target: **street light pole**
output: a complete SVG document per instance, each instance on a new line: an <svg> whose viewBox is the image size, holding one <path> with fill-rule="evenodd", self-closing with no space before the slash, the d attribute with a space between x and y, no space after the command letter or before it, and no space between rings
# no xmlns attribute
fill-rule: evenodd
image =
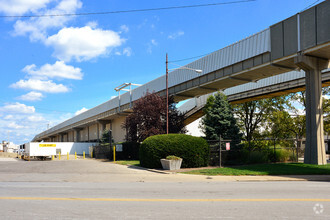
<svg viewBox="0 0 330 220"><path fill-rule="evenodd" d="M168 55L166 52L166 134L170 133L169 132L169 116L168 101L169 96L168 91Z"/></svg>
<svg viewBox="0 0 330 220"><path fill-rule="evenodd" d="M168 64L168 55L166 52L166 134L170 133L169 132L169 101L168 84L168 71L169 73ZM199 74L203 72L202 70L198 69L194 69L182 66L178 67L180 68L174 68L177 69L185 69L192 70ZM173 70L175 69L171 69L169 70ZM176 64L175 64L173 65L178 65Z"/></svg>

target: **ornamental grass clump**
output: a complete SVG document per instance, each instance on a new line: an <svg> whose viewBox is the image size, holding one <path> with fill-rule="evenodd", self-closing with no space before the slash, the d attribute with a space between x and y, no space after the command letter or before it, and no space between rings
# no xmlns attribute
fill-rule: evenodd
<svg viewBox="0 0 330 220"><path fill-rule="evenodd" d="M165 158L168 160L181 160L182 158L172 155L170 155Z"/></svg>

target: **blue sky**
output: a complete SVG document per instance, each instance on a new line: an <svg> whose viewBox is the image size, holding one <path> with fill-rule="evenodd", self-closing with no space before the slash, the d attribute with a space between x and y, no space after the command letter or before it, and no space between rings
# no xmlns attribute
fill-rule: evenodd
<svg viewBox="0 0 330 220"><path fill-rule="evenodd" d="M252 2L196 8L141 12L100 15L32 18L0 18L0 58L1 62L0 69L1 78L0 85L0 140L9 140L19 144L30 141L34 135L46 129L48 124L53 126L71 117L85 109L89 109L108 100L113 96L117 95L113 88L125 82L129 82L143 84L165 73L165 53L169 53L169 60L177 60L206 54L219 49L264 29L275 23L293 15L316 1L314 0L257 0ZM139 0L97 0L0 0L0 15L70 14L75 13L129 10L212 3L228 2L236 0L170 0L165 1ZM182 65L193 61L193 60L176 63Z"/></svg>

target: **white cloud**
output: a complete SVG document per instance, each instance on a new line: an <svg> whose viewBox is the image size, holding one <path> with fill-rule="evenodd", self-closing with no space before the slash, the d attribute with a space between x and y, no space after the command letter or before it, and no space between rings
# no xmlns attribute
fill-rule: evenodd
<svg viewBox="0 0 330 220"><path fill-rule="evenodd" d="M153 47L158 45L158 42L154 39L153 39L147 44L148 48L147 46L147 51L150 55L152 53L152 49Z"/></svg>
<svg viewBox="0 0 330 220"><path fill-rule="evenodd" d="M2 12L8 15L20 15L24 14L28 12L35 12L40 9L45 7L47 3L48 3L52 0L0 0L0 12Z"/></svg>
<svg viewBox="0 0 330 220"><path fill-rule="evenodd" d="M16 124L15 122L12 122L8 124L7 127L10 128L16 129L20 129L24 128L24 126Z"/></svg>
<svg viewBox="0 0 330 220"><path fill-rule="evenodd" d="M47 129L48 124L53 126L68 119L74 115L72 113L68 113L62 114L57 112L39 113L30 111L29 114L24 113L24 111L17 111L19 110L26 109L23 104L19 105L14 103L15 107L5 107L9 105L9 104L0 108L0 116L3 112L7 116L8 120L0 117L0 135L3 140L7 139L7 133L9 130L9 139L14 142L18 144L25 143L28 141L32 140L35 135ZM31 105L26 107L32 107ZM14 111L11 110L14 109Z"/></svg>
<svg viewBox="0 0 330 220"><path fill-rule="evenodd" d="M178 31L174 33L173 33L168 36L169 39L173 39L173 40L179 37L184 35L184 32L182 31Z"/></svg>
<svg viewBox="0 0 330 220"><path fill-rule="evenodd" d="M31 18L27 20L19 20L15 23L14 28L14 35L21 35L23 36L28 34L31 41L36 41L40 40L44 41L47 37L47 30L53 28L63 27L68 21L74 18L73 16L55 16L51 17L47 17ZM61 0L54 8L50 9L43 9L36 11L32 11L38 14L47 14L51 15L62 14L70 14L75 13L78 9L82 7L82 4L80 0ZM41 0L42 3L46 0ZM37 0L33 2L38 2ZM19 1L25 1L21 0ZM27 1L29 0L24 0ZM57 2L59 1L54 1Z"/></svg>
<svg viewBox="0 0 330 220"><path fill-rule="evenodd" d="M55 48L54 56L61 60L68 61L74 59L79 62L89 60L97 57L101 55L105 55L109 53L112 48L120 46L124 40L120 38L118 33L110 30L94 29L89 26L84 26L86 27L76 28L73 27L61 29L58 33L47 38L46 44Z"/></svg>
<svg viewBox="0 0 330 220"><path fill-rule="evenodd" d="M83 108L75 112L74 116L75 114L75 116L87 111L88 109L84 107Z"/></svg>
<svg viewBox="0 0 330 220"><path fill-rule="evenodd" d="M157 46L158 44L156 40L154 39L152 39L151 42L152 45Z"/></svg>
<svg viewBox="0 0 330 220"><path fill-rule="evenodd" d="M27 114L31 114L35 112L35 108L32 106L28 106L24 104L17 102L13 104L6 104L5 106L1 107L0 106L0 111L9 112L20 113Z"/></svg>
<svg viewBox="0 0 330 220"><path fill-rule="evenodd" d="M128 57L132 55L132 49L129 47L125 48L124 47L123 54L124 55L128 56Z"/></svg>
<svg viewBox="0 0 330 220"><path fill-rule="evenodd" d="M120 33L125 33L129 32L129 27L126 25L121 25L120 28Z"/></svg>
<svg viewBox="0 0 330 220"><path fill-rule="evenodd" d="M116 50L115 55L122 56L120 55L125 55L129 57L130 56L132 55L132 49L130 47L126 47L126 49L125 47L121 53L121 51L117 51Z"/></svg>
<svg viewBox="0 0 330 220"><path fill-rule="evenodd" d="M6 115L4 118L4 119L9 120L14 118L14 116L12 115Z"/></svg>
<svg viewBox="0 0 330 220"><path fill-rule="evenodd" d="M55 64L51 65L52 64L46 64L37 69L35 64L25 66L22 71L25 72L31 76L36 79L41 79L45 80L50 78L65 79L70 79L81 80L83 76L83 73L82 73L80 68L76 68L72 66L68 65L67 65L62 61L56 61Z"/></svg>
<svg viewBox="0 0 330 220"><path fill-rule="evenodd" d="M89 22L85 25L90 27L93 28L97 28L98 24L98 22L96 21L93 21Z"/></svg>
<svg viewBox="0 0 330 220"><path fill-rule="evenodd" d="M42 93L31 91L33 92L30 92L19 97L17 98L24 101L39 101L43 98L43 94Z"/></svg>
<svg viewBox="0 0 330 220"><path fill-rule="evenodd" d="M44 117L35 115L31 115L33 116L29 116L27 119L32 122L36 122L45 121Z"/></svg>
<svg viewBox="0 0 330 220"><path fill-rule="evenodd" d="M57 84L52 81L53 80L44 81L37 79L29 79L27 80L21 80L11 85L10 86L10 87L15 88L31 90L46 92L51 93L64 93L69 91L69 88L65 86L62 84Z"/></svg>

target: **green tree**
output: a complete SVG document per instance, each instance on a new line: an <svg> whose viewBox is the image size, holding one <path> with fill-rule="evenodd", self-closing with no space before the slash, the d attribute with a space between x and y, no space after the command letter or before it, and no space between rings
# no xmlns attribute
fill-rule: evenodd
<svg viewBox="0 0 330 220"><path fill-rule="evenodd" d="M278 111L272 112L272 113L268 118L267 129L266 130L268 134L268 136L271 136L276 139L282 139L291 138L293 135L293 130L294 126L293 119L287 111L281 110L283 111Z"/></svg>
<svg viewBox="0 0 330 220"><path fill-rule="evenodd" d="M238 126L231 107L228 102L226 96L222 93L219 92L214 95L209 97L203 111L205 114L201 122L201 127L206 136L207 140L215 140L219 139L219 134L223 138L227 139L231 139L234 146L240 143L241 137Z"/></svg>
<svg viewBox="0 0 330 220"><path fill-rule="evenodd" d="M251 141L261 136L260 128L265 128L268 123L269 125L269 118L273 113L278 111L282 111L287 108L291 109L290 101L287 96L281 96L279 97L270 98L246 102L241 104L237 104L233 106L234 113L237 117L239 126L241 130L244 135L245 140L248 142L249 150L252 150L252 146Z"/></svg>
<svg viewBox="0 0 330 220"><path fill-rule="evenodd" d="M323 112L324 124L324 132L329 134L330 132L330 101L328 97L330 96L330 88L329 86L327 87L323 87L322 90L322 96L323 94L322 101ZM291 101L297 102L303 107L302 111L305 112L306 106L306 104L305 91L301 91L293 94L290 97ZM305 129L306 123L306 117L305 115L301 115L296 121L296 125L298 129L298 133L302 132L303 130L304 134L300 136L302 137L305 135L306 127ZM300 128L304 127L304 129ZM298 113L297 109L296 110Z"/></svg>
<svg viewBox="0 0 330 220"><path fill-rule="evenodd" d="M110 134L109 130L105 130L102 132L102 136L100 140L101 143L105 144L109 143L110 139ZM112 139L112 144L114 141L112 137Z"/></svg>

